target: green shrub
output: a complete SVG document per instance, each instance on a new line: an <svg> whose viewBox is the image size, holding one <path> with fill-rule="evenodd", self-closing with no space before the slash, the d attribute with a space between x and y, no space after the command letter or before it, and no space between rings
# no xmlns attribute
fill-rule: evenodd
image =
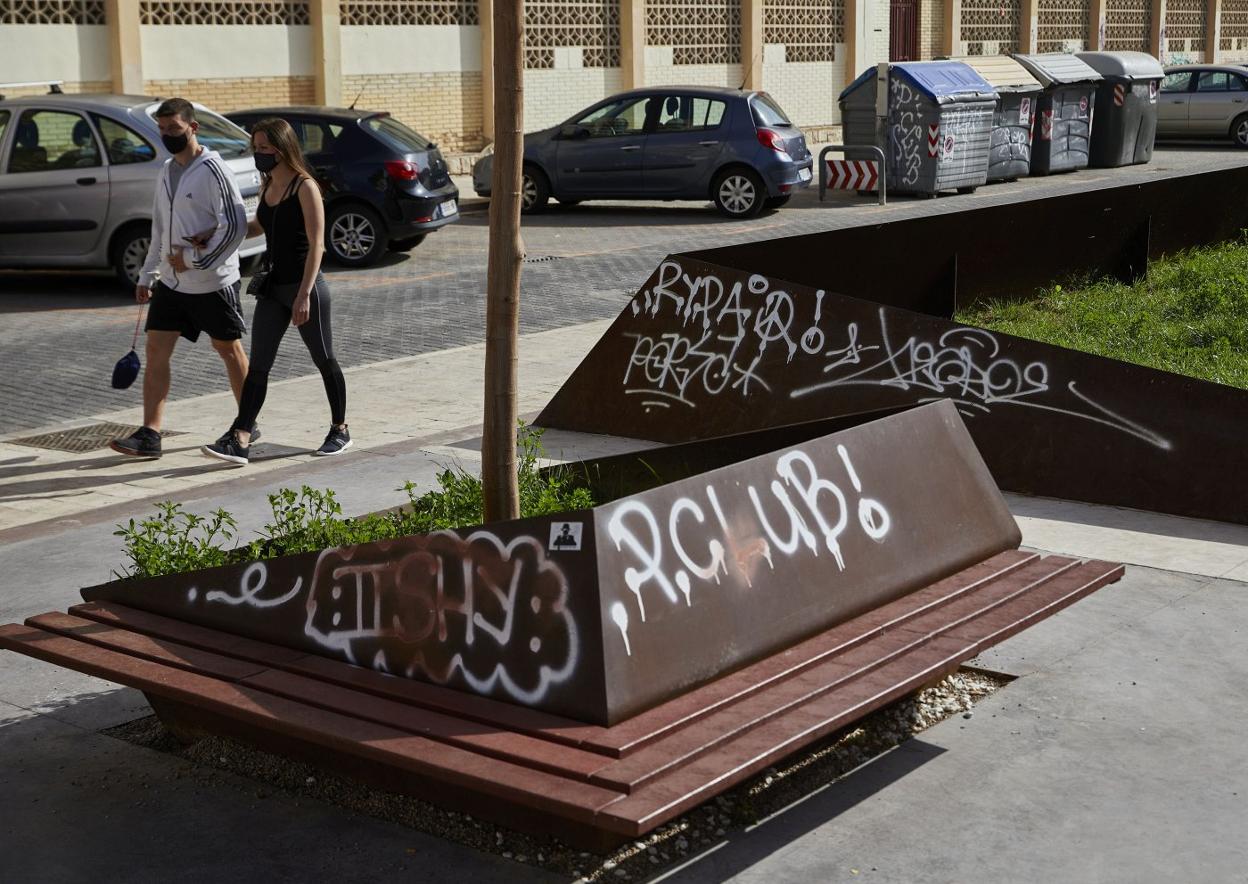
<svg viewBox="0 0 1248 884"><path fill-rule="evenodd" d="M333 491L303 486L298 492L286 488L268 496L272 516L257 538L244 545L225 548L237 535L237 524L230 514L220 508L209 516L198 516L184 510L180 503L160 502L157 513L141 521L116 526L128 563L123 572L113 572L117 577L150 577L405 536L480 524L483 519L483 491L480 479L457 467L444 470L437 476L438 488L420 495L410 480L402 488L409 495L409 503L393 511L353 518L345 517ZM542 431L520 425L517 464L521 518L590 508L596 504L588 490L574 485L570 471L559 467L539 470Z"/></svg>

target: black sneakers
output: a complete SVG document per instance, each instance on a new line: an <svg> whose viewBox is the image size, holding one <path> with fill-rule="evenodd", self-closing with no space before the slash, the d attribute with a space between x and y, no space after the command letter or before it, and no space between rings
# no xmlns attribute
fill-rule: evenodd
<svg viewBox="0 0 1248 884"><path fill-rule="evenodd" d="M110 448L117 453L133 457L154 459L161 457L161 437L158 431L145 427L141 427L133 433L130 437L114 440L109 443Z"/></svg>
<svg viewBox="0 0 1248 884"><path fill-rule="evenodd" d="M342 453L352 445L348 427L344 425L340 428L331 425L328 435L320 448L313 454L317 456L334 456Z"/></svg>
<svg viewBox="0 0 1248 884"><path fill-rule="evenodd" d="M261 432L258 423L254 424L249 439L249 444L253 444L259 441L261 437ZM227 431L217 440L217 444L224 444L232 434L233 429Z"/></svg>
<svg viewBox="0 0 1248 884"><path fill-rule="evenodd" d="M249 447L242 445L236 433L232 430L225 434L222 438L211 444L202 446L201 450L205 455L241 465L249 464Z"/></svg>

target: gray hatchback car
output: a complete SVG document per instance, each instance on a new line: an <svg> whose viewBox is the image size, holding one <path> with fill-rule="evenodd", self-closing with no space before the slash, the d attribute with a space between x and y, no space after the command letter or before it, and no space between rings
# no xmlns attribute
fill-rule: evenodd
<svg viewBox="0 0 1248 884"><path fill-rule="evenodd" d="M1239 148L1248 148L1248 71L1238 65L1181 65L1168 67L1160 89L1157 134L1158 138L1223 138L1229 136Z"/></svg>
<svg viewBox="0 0 1248 884"><path fill-rule="evenodd" d="M149 97L114 95L65 95L60 93L0 100L0 267L42 269L113 269L125 285L135 285L147 252L157 176L169 155L162 144L153 114L160 101ZM251 219L257 207L260 182L246 133L220 116L196 104L199 142L219 152L234 174ZM263 236L245 241L238 252L243 259L264 251Z"/></svg>
<svg viewBox="0 0 1248 884"><path fill-rule="evenodd" d="M558 126L525 136L522 212L541 212L551 195L565 205L587 199L712 200L722 213L735 218L751 217L765 208L776 208L788 201L794 190L811 184L813 161L804 137L767 93L725 88L672 86L640 89L613 96L590 107ZM492 160L487 154L473 168L474 189L480 196L490 196Z"/></svg>

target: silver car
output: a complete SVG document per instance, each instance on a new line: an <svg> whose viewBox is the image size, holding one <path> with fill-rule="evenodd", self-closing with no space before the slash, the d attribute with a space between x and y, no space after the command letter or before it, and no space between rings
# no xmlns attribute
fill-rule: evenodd
<svg viewBox="0 0 1248 884"><path fill-rule="evenodd" d="M162 145L153 113L160 101L147 97L116 95L64 95L60 93L0 100L0 268L113 269L126 286L136 284L148 247L157 176L169 154ZM219 152L234 173L251 219L257 207L260 181L245 132L218 115L196 104L200 143ZM244 241L239 253L244 259L264 251L263 236Z"/></svg>
<svg viewBox="0 0 1248 884"><path fill-rule="evenodd" d="M1213 138L1230 137L1239 148L1248 148L1248 71L1239 65L1202 65L1168 66L1160 90L1157 134L1159 138L1193 137L1198 138Z"/></svg>

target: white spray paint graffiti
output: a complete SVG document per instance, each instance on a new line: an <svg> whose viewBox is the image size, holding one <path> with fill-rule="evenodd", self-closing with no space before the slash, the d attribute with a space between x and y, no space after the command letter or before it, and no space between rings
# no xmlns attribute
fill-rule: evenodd
<svg viewBox="0 0 1248 884"><path fill-rule="evenodd" d="M939 334L913 336L903 342L894 341L887 324L887 311L881 307L875 327L825 317L825 292L817 291L813 298L797 298L760 275L729 285L713 274L689 275L677 261L666 261L659 269L657 285L640 293L631 304L633 315L657 318L664 313L679 320L680 330L653 336L633 333L634 346L622 380L625 394L640 397L646 411L679 407L695 409L699 402L721 396L806 398L838 387L877 386L922 393L917 403L951 397L968 418L1006 407L1050 411L1108 427L1168 451L1171 443L1143 425L1108 408L1078 388L1075 379L1057 380L1047 362L1014 360L1004 353L1002 340L988 330L958 326ZM820 360L824 380L788 390L774 360L763 361L779 347L785 365L796 360Z"/></svg>
<svg viewBox="0 0 1248 884"><path fill-rule="evenodd" d="M250 564L239 577L236 591L211 590L204 596L206 603L248 607L280 613L288 605L302 619L304 635L317 646L352 663L444 684L458 679L483 695L498 691L521 703L539 703L554 685L567 681L576 670L580 649L578 627L567 605L569 582L559 565L547 557L541 539L524 535L506 543L490 531L478 531L462 539L452 532L439 532L419 538L323 551L317 558L306 590L302 575L289 590L267 597L269 573L264 561ZM508 667L501 657L505 651L525 647L534 659ZM193 604L199 593L192 588L187 600Z"/></svg>
<svg viewBox="0 0 1248 884"><path fill-rule="evenodd" d="M890 173L894 168L900 182L905 185L913 185L918 182L926 147L926 138L924 122L922 117L923 105L923 96L901 77L890 77L889 83L890 97L890 142L892 157L890 163Z"/></svg>
<svg viewBox="0 0 1248 884"><path fill-rule="evenodd" d="M697 496L681 496L661 513L639 499L625 501L607 511L606 532L618 550L632 558L622 575L641 623L647 621L647 595L652 604L693 607L708 587L721 585L725 579L752 588L755 572L763 561L774 571L777 556L818 556L826 550L841 572L847 569L842 540L847 531L858 529L875 543L885 542L893 522L884 503L863 494L862 482L845 445L837 445L837 461L820 463L800 447L780 455L775 462L775 476L763 491L750 483L743 490L735 480L718 489L708 483ZM626 653L631 656L629 605L617 600L610 607L610 615L622 637ZM742 496L748 499L726 509L736 517L730 524L720 499L723 494ZM835 482L828 473L835 464L845 471L845 478ZM844 486L850 485L858 500L852 504Z"/></svg>

